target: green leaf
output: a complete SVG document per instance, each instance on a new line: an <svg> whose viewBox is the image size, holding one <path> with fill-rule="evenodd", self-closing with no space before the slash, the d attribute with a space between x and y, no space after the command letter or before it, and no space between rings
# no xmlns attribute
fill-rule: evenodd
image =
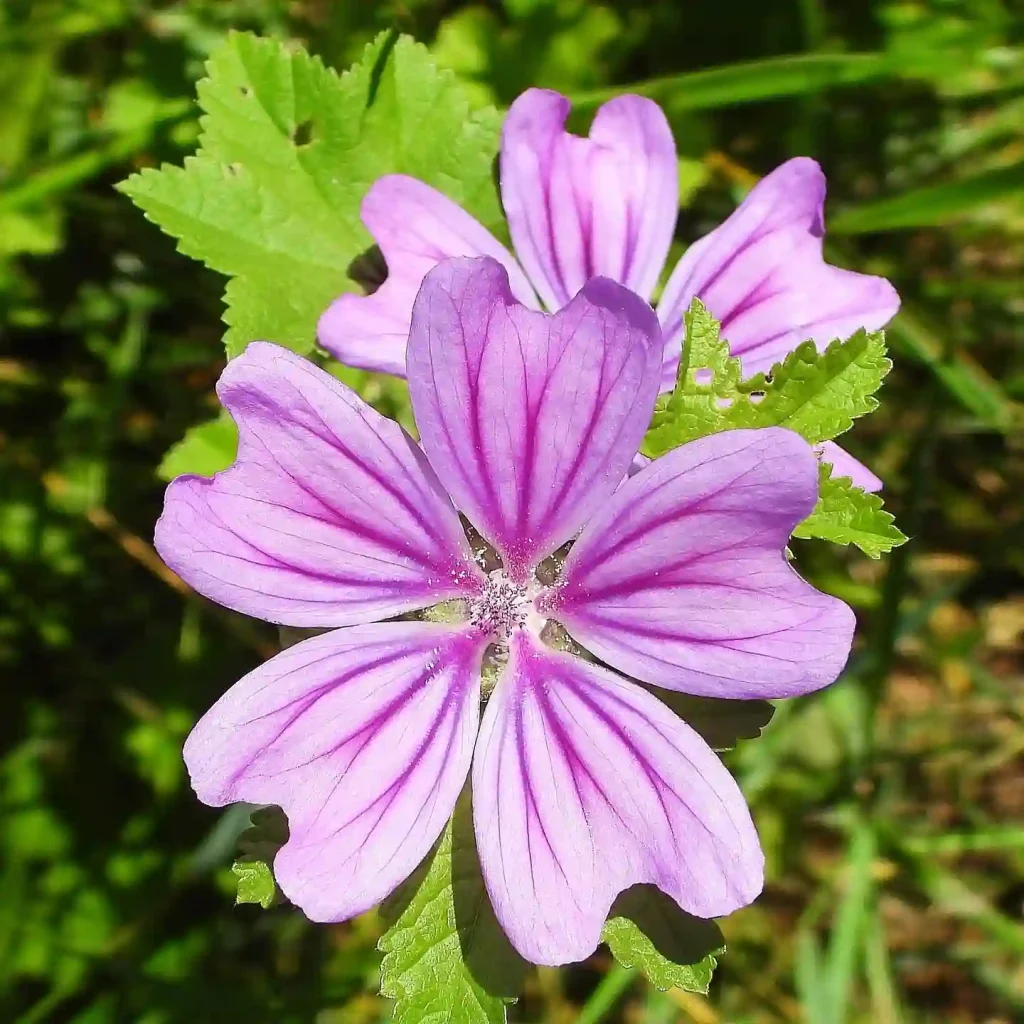
<svg viewBox="0 0 1024 1024"><path fill-rule="evenodd" d="M270 866L265 862L261 861L237 860L231 867L237 878L237 887L236 904L258 904L266 910L274 903L277 896L277 888Z"/></svg>
<svg viewBox="0 0 1024 1024"><path fill-rule="evenodd" d="M0 193L0 213L36 210L42 203L81 187L84 183L110 168L138 155L152 140L154 132L160 127L182 122L190 112L191 105L182 98L163 102L149 122L84 151L35 169L32 174Z"/></svg>
<svg viewBox="0 0 1024 1024"><path fill-rule="evenodd" d="M781 426L794 430L814 445L848 430L854 419L878 407L874 395L890 368L882 333L859 331L846 341L835 341L821 354L810 341L800 345L766 376L760 375L743 381L740 362L729 355L728 342L720 337L720 326L701 302L695 298L685 316L686 329L676 387L659 403L641 449L653 458L702 436L730 429ZM819 475L819 500L810 517L798 526L793 535L855 545L875 559L907 539L893 524L893 517L882 509L882 500L854 486L848 478L831 478L831 467L822 465Z"/></svg>
<svg viewBox="0 0 1024 1024"><path fill-rule="evenodd" d="M270 806L255 809L250 816L251 826L240 835L238 841L240 855L232 865L232 871L237 877L236 904L258 904L265 909L284 899L277 888L272 869L274 859L278 851L288 839L287 819L279 807Z"/></svg>
<svg viewBox="0 0 1024 1024"><path fill-rule="evenodd" d="M766 387L764 399L753 407L762 425L780 425L796 431L813 444L836 437L850 428L855 418L871 412L879 405L874 396L892 365L886 354L884 333L859 330L846 341L835 340L820 354L811 341L802 343L771 371L771 385Z"/></svg>
<svg viewBox="0 0 1024 1024"><path fill-rule="evenodd" d="M223 411L218 417L189 429L182 440L173 445L164 457L157 471L161 478L168 481L182 474L194 474L210 476L230 465L235 459L237 447L237 428L229 415Z"/></svg>
<svg viewBox="0 0 1024 1024"><path fill-rule="evenodd" d="M882 508L882 500L877 495L868 493L855 486L849 478L830 476L831 467L823 463L819 470L819 499L811 515L794 529L794 536L807 539L816 538L844 545L853 544L874 559L907 541L907 537L894 525L894 517Z"/></svg>
<svg viewBox="0 0 1024 1024"><path fill-rule="evenodd" d="M859 331L846 341L835 340L820 354L812 341L804 342L772 369L769 379L761 375L743 381L739 360L730 357L727 341L721 338L719 324L696 298L685 316L686 334L675 390L660 403L642 448L646 455L656 456L698 437L728 429L784 426L799 433L812 444L832 438L849 429L854 419L878 407L874 396L892 365L886 355L883 333Z"/></svg>
<svg viewBox="0 0 1024 1024"><path fill-rule="evenodd" d="M667 896L653 886L637 885L622 893L616 900L601 936L615 957L624 967L638 967L656 988L663 990L674 987L706 995L719 956L725 951L723 936L715 923L686 914Z"/></svg>
<svg viewBox="0 0 1024 1024"><path fill-rule="evenodd" d="M271 339L305 354L313 350L317 318L340 293L357 289L349 266L373 244L359 217L360 204L371 184L384 173L408 173L440 189L491 228L502 223L491 173L500 120L493 109L474 111L451 73L438 70L424 47L405 37L382 35L366 49L363 60L341 76L302 50L292 51L277 41L234 32L207 64L208 77L197 88L204 113L199 153L180 167L166 166L134 175L120 186L153 221L179 240L179 249L231 278L226 290L227 350L233 356L253 338Z"/></svg>
<svg viewBox="0 0 1024 1024"><path fill-rule="evenodd" d="M34 255L46 255L58 250L62 243L62 219L61 212L57 207L45 206L33 213L5 212L0 211L0 257L22 253Z"/></svg>
<svg viewBox="0 0 1024 1024"><path fill-rule="evenodd" d="M29 153L33 136L45 126L45 117L40 117L40 108L44 101L58 55L58 47L52 43L46 43L33 50L19 52L7 32L0 46L0 89L4 97L5 114L0 125L0 180L7 180L19 170Z"/></svg>
<svg viewBox="0 0 1024 1024"><path fill-rule="evenodd" d="M698 299L694 299L684 317L685 333L676 384L672 392L658 403L651 426L644 439L641 451L651 457L656 457L689 441L731 427L727 415L736 399L741 385L741 370L739 361L730 357L727 343L720 337L719 324ZM743 396L741 402L751 405Z"/></svg>
<svg viewBox="0 0 1024 1024"><path fill-rule="evenodd" d="M381 994L396 1000L394 1019L397 1024L498 1024L505 1021L505 1006L517 997L527 965L512 948L496 920L485 891L477 857L468 799L463 798L431 857L383 908L384 917L393 923L378 944L385 955L381 967Z"/></svg>

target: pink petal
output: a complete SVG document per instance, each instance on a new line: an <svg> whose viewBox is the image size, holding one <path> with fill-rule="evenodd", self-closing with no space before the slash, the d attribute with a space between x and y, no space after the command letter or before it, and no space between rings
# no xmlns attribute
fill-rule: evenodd
<svg viewBox="0 0 1024 1024"><path fill-rule="evenodd" d="M426 623L399 622L346 628L314 637L284 651L243 678L201 719L185 743L184 755L196 794L213 807L239 801L280 805L287 814L290 838L275 859L275 876L284 893L314 921L344 920L375 906L413 871L443 830L468 775L478 725L480 659L485 641L474 633Z"/></svg>
<svg viewBox="0 0 1024 1024"><path fill-rule="evenodd" d="M854 485L869 493L880 491L883 486L882 480L867 467L833 442L825 441L818 445L821 461L831 465L833 477L849 477Z"/></svg>
<svg viewBox="0 0 1024 1024"><path fill-rule="evenodd" d="M515 250L546 306L554 311L564 305L592 276L607 276L647 299L654 288L668 253L678 212L678 173L674 140L664 115L656 103L635 95L619 96L600 107L587 138L576 137L563 130L571 103L550 90L529 89L512 104L504 126L501 157L501 192Z"/></svg>
<svg viewBox="0 0 1024 1024"><path fill-rule="evenodd" d="M877 329L889 321L899 308L900 299L888 280L828 266L823 257L825 179L817 162L807 158L795 158L780 166L756 185L737 209L722 225L689 248L671 275L658 307L666 339L664 388L673 386L683 333L682 318L694 297L699 297L722 324L722 335L728 340L732 354L740 357L745 375L766 371L800 343L811 339L822 349L835 338L847 338L860 328Z"/></svg>
<svg viewBox="0 0 1024 1024"><path fill-rule="evenodd" d="M704 741L652 695L603 668L546 648L521 631L512 638L510 661L486 707L473 767L473 799L476 833L483 874L498 919L518 952L534 963L556 965L585 959L597 946L603 924L617 893L636 883L653 883L689 913L705 918L724 915L753 901L763 885L763 856L740 789Z"/></svg>
<svg viewBox="0 0 1024 1024"><path fill-rule="evenodd" d="M408 359L410 391L417 426L431 463L459 508L503 556L507 571L522 581L532 566L571 537L604 501L624 475L651 418L658 385L661 345L659 327L649 306L626 289L605 279L592 279L569 305L553 317L529 310L514 301L504 268L491 259L448 261L427 275L414 308Z"/></svg>
<svg viewBox="0 0 1024 1024"><path fill-rule="evenodd" d="M155 544L165 562L199 592L221 604L270 621L297 626L333 626L372 621L477 591L481 577L453 508L419 448L398 425L375 412L347 387L299 356L271 344L255 342L225 368L217 392L239 427L238 457L233 466L211 478L180 476L167 490L163 514L157 524Z"/></svg>
<svg viewBox="0 0 1024 1024"><path fill-rule="evenodd" d="M843 668L851 647L855 616L845 604L810 587L788 564L783 551L793 528L811 512L817 498L817 463L813 449L796 434L781 428L730 431L705 437L665 454L622 485L585 529L563 565L561 586L546 598L543 610L561 621L581 644L617 669L649 683L698 695L731 698L778 698L807 692L831 684Z"/></svg>
<svg viewBox="0 0 1024 1024"><path fill-rule="evenodd" d="M405 354L413 302L425 274L440 261L453 256L491 256L507 268L514 294L522 302L536 309L537 300L521 268L505 247L481 224L443 194L416 179L398 174L379 178L366 195L361 207L362 220L384 254L389 276L376 292L367 296L344 294L334 301L318 322L318 342L344 364L405 377Z"/></svg>

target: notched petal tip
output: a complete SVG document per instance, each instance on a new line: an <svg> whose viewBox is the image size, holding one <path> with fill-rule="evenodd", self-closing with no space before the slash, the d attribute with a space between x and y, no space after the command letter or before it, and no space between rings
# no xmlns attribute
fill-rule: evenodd
<svg viewBox="0 0 1024 1024"><path fill-rule="evenodd" d="M887 278L869 275L857 275L872 283L864 302L865 307L873 311L871 322L864 325L866 329L873 330L881 329L896 315L901 307L902 301L897 289Z"/></svg>
<svg viewBox="0 0 1024 1024"><path fill-rule="evenodd" d="M571 108L571 100L554 90L543 88L533 87L526 90L517 97L510 106L503 128L503 141L510 139L521 131L531 131L541 128L547 131L557 131L563 128Z"/></svg>
<svg viewBox="0 0 1024 1024"><path fill-rule="evenodd" d="M225 388L229 388L238 380L247 378L251 373L273 372L280 359L295 364L309 363L289 349L269 341L256 339L248 342L243 350L236 356L230 359L218 379L215 389L219 397L223 398Z"/></svg>
<svg viewBox="0 0 1024 1024"><path fill-rule="evenodd" d="M375 181L363 199L361 213L363 222L381 251L388 275L374 292L367 295L345 294L336 299L318 321L318 335L321 345L346 364L404 377L411 310L426 273L444 258L481 255L492 257L507 267L513 292L523 303L536 306L536 298L525 275L507 249L478 221L440 191L410 176L390 173Z"/></svg>
<svg viewBox="0 0 1024 1024"><path fill-rule="evenodd" d="M854 485L869 493L875 493L883 489L883 481L870 469L843 449L833 441L825 441L816 447L822 463L831 466L831 476L838 478L849 477Z"/></svg>
<svg viewBox="0 0 1024 1024"><path fill-rule="evenodd" d="M603 924L619 894L638 882L656 885L688 913L705 918L722 916L750 903L762 889L764 860L754 826L738 786L703 740L653 696L611 672L567 654L556 654L521 636L513 644L509 666L485 713L473 768L475 822L482 869L497 917L519 952L532 962L555 966L585 959L598 944Z"/></svg>
<svg viewBox="0 0 1024 1024"><path fill-rule="evenodd" d="M652 343L660 347L662 343L661 327L656 314L650 305L631 290L608 277L598 276L589 279L583 287L571 301L585 300L594 306L607 311L616 317L624 320L630 326L648 337Z"/></svg>
<svg viewBox="0 0 1024 1024"><path fill-rule="evenodd" d="M489 256L460 256L445 259L439 262L425 275L413 307L415 316L417 307L426 303L431 293L439 291L454 297L459 301L466 295L479 297L494 305L501 303L505 305L521 304L512 291L508 271L499 261Z"/></svg>
<svg viewBox="0 0 1024 1024"><path fill-rule="evenodd" d="M433 189L417 179L405 174L393 173L378 177L371 185L360 204L360 214L364 222L372 221L377 214L391 215L394 211L393 200L396 194L404 190L415 192L434 193Z"/></svg>
<svg viewBox="0 0 1024 1024"><path fill-rule="evenodd" d="M808 338L822 349L837 337L847 338L860 328L878 330L891 318L900 304L894 288L884 279L837 268L826 263L823 255L825 176L816 162L802 156L786 162L762 179L724 223L689 247L670 276L659 304L659 316L666 329L666 384L672 379L683 331L683 315L694 297L700 298L721 323L722 337L728 339L731 354L741 360L745 376L767 370Z"/></svg>
<svg viewBox="0 0 1024 1024"><path fill-rule="evenodd" d="M665 116L654 102L638 96L619 96L600 107L585 138L564 130L570 107L568 99L548 90L529 90L513 103L503 129L500 166L502 200L517 253L541 298L551 311L562 307L592 276L603 275L623 283L646 299L654 288L668 252L678 212L678 174L674 139Z"/></svg>
<svg viewBox="0 0 1024 1024"><path fill-rule="evenodd" d="M668 127L668 120L659 104L648 97L631 93L624 93L607 100L599 109L595 117L595 122L612 117L625 115L639 123L649 118Z"/></svg>
<svg viewBox="0 0 1024 1024"><path fill-rule="evenodd" d="M559 313L548 315L525 308L514 299L504 267L488 259L447 260L428 275L414 306L408 364L412 407L425 452L458 508L500 553L505 566L520 582L537 563L575 534L590 515L622 479L650 422L660 378L660 327L650 306L609 279L593 279Z"/></svg>
<svg viewBox="0 0 1024 1024"><path fill-rule="evenodd" d="M819 163L812 158L801 156L786 161L763 178L751 193L751 197L759 190L791 205L795 211L802 211L802 215L807 218L807 230L817 237L824 237L824 207L827 190L827 180Z"/></svg>
<svg viewBox="0 0 1024 1024"><path fill-rule="evenodd" d="M786 524L789 532L812 512L818 500L818 456L813 446L802 436L795 431L785 427L769 427L734 431L738 445L734 450L738 456L745 450L763 462L762 470L778 481L780 486L790 492L791 502L787 505L780 501L780 507L786 508L792 521Z"/></svg>

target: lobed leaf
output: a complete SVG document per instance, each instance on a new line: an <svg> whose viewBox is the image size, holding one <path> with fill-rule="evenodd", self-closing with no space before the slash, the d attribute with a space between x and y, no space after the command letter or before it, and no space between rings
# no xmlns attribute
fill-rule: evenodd
<svg viewBox="0 0 1024 1024"><path fill-rule="evenodd" d="M849 478L831 476L831 467L824 463L820 469L818 503L810 516L796 527L793 536L806 539L821 539L844 545L854 545L874 559L906 542L907 538L894 524L894 517L882 508L882 500L878 495L868 493L855 486Z"/></svg>
<svg viewBox="0 0 1024 1024"><path fill-rule="evenodd" d="M878 404L874 396L891 367L882 332L859 331L846 341L836 340L820 353L811 341L801 344L766 376L760 374L743 381L740 361L730 356L727 341L720 337L720 325L697 298L685 315L686 332L674 391L660 400L641 450L653 458L699 437L729 429L783 426L795 431L813 444L832 439L850 428L854 419L872 411ZM832 478L830 466L822 465L819 480L819 500L810 517L798 526L793 535L855 545L875 559L907 540L882 507L882 499L855 487L848 478Z"/></svg>
<svg viewBox="0 0 1024 1024"><path fill-rule="evenodd" d="M686 914L666 895L651 885L636 885L619 895L601 936L622 966L639 968L656 988L663 990L674 987L706 995L719 956L726 950L722 936L716 923Z"/></svg>
<svg viewBox="0 0 1024 1024"><path fill-rule="evenodd" d="M287 820L280 808L273 806L257 808L250 815L251 826L238 837L239 855L231 867L237 879L236 904L259 904L264 910L285 899L278 889L273 874L273 861L278 851L288 838Z"/></svg>
<svg viewBox="0 0 1024 1024"><path fill-rule="evenodd" d="M208 476L228 467L235 459L237 447L237 428L229 415L224 411L216 418L189 428L182 440L173 445L163 458L157 471L160 478L167 481L184 474L193 474Z"/></svg>
<svg viewBox="0 0 1024 1024"><path fill-rule="evenodd" d="M659 404L642 450L652 458L698 437L728 429L783 426L798 432L812 444L831 439L851 428L854 419L873 411L878 405L874 395L891 367L882 332L857 331L850 339L833 341L824 352L818 352L812 342L804 342L773 368L769 376L759 375L743 381L740 361L730 356L727 342L720 337L719 324L696 298L686 314L686 335L676 386Z"/></svg>
<svg viewBox="0 0 1024 1024"><path fill-rule="evenodd" d="M413 175L442 190L493 229L502 222L491 173L498 142L499 116L493 109L472 110L467 95L451 73L438 69L424 47L408 38L383 34L367 47L362 61L341 76L304 51L287 49L281 42L233 32L207 64L208 76L197 87L202 108L200 150L181 167L142 170L119 186L153 221L178 240L180 250L230 278L226 290L227 354L237 355L251 339L273 340L306 354L313 349L317 319L336 296L357 288L349 266L373 244L360 219L360 205L371 184L383 174L399 172Z"/></svg>
<svg viewBox="0 0 1024 1024"><path fill-rule="evenodd" d="M493 914L479 867L468 800L464 797L430 858L383 908L385 917L393 923L378 944L385 955L381 967L381 994L396 1000L394 1019L397 1024L501 1024L506 1020L505 1007L519 994L526 965L510 945Z"/></svg>

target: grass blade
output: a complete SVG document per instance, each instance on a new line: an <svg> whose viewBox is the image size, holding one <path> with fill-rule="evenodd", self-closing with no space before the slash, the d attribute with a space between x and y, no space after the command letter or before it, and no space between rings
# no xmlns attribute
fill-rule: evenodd
<svg viewBox="0 0 1024 1024"><path fill-rule="evenodd" d="M838 234L855 234L944 224L970 214L986 204L1024 193L1024 161L1011 166L992 169L975 175L919 188L894 196L851 208L830 219L829 231Z"/></svg>
<svg viewBox="0 0 1024 1024"><path fill-rule="evenodd" d="M978 364L963 352L953 351L948 359L944 355L944 346L937 333L918 311L904 306L887 329L887 337L898 350L918 360L932 371L951 395L967 410L972 413L988 427L1004 432L1021 419L1020 409L1008 397L996 381Z"/></svg>
<svg viewBox="0 0 1024 1024"><path fill-rule="evenodd" d="M804 1012L804 1019L819 1024L830 1024L827 990L823 982L825 978L821 950L812 926L805 922L797 933L794 979L797 994Z"/></svg>
<svg viewBox="0 0 1024 1024"><path fill-rule="evenodd" d="M873 1019L877 1024L903 1024L903 1016L892 970L883 924L878 914L873 912L866 928L864 949L865 957L865 973L869 990L871 996Z"/></svg>
<svg viewBox="0 0 1024 1024"><path fill-rule="evenodd" d="M570 96L576 108L594 108L614 96L626 92L644 95L662 102L673 111L709 109L736 104L818 93L830 87L859 84L884 78L896 72L885 54L850 54L815 54L791 55L725 65L709 69L656 78L625 86L575 93Z"/></svg>
<svg viewBox="0 0 1024 1024"><path fill-rule="evenodd" d="M847 888L838 910L828 953L828 980L830 1019L833 1024L844 1024L848 1017L855 976L862 952L864 936L872 902L872 888L871 869L876 849L876 839L872 828L862 820L857 822L849 844Z"/></svg>
<svg viewBox="0 0 1024 1024"><path fill-rule="evenodd" d="M637 978L637 971L633 968L628 968L616 963L603 978L582 1008L577 1020L577 1024L597 1024L606 1019L620 999Z"/></svg>

